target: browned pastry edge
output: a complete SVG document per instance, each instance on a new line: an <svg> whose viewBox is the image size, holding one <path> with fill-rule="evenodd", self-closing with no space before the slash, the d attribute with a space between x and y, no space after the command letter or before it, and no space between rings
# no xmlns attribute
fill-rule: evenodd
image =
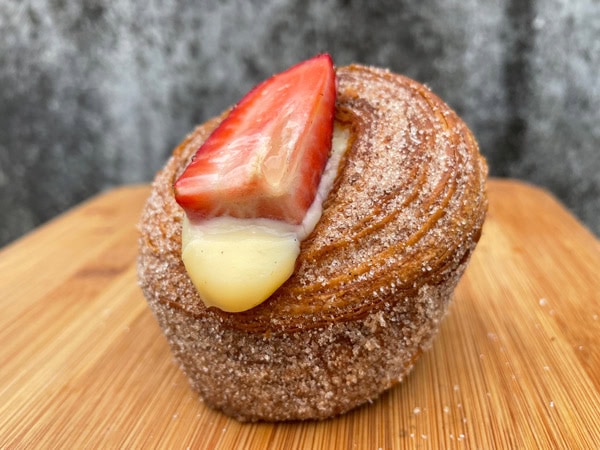
<svg viewBox="0 0 600 450"><path fill-rule="evenodd" d="M486 165L471 134L456 114L427 88L407 78L383 70L354 65L337 69L338 82L337 119L351 129L351 142L334 187L325 204L322 218L313 233L303 243L294 274L268 301L245 313L226 313L214 308L205 308L185 272L180 257L182 211L174 201L172 185L200 144L221 119L214 119L199 127L178 147L164 169L157 176L141 220L139 275L141 286L177 358L196 389L209 404L241 420L287 420L331 417L372 399L407 374L420 351L427 346L447 308L451 295L479 238L487 205L485 190Z"/></svg>

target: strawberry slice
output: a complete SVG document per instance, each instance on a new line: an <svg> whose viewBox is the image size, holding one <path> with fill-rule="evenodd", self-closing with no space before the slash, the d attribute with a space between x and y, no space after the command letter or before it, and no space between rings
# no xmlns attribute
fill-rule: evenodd
<svg viewBox="0 0 600 450"><path fill-rule="evenodd" d="M320 179L331 150L336 92L334 67L331 56L324 54L300 63L258 85L243 98L197 151L192 161L174 185L176 201L182 206L192 222L222 216L241 218L269 218L295 224L301 223L316 194Z"/></svg>

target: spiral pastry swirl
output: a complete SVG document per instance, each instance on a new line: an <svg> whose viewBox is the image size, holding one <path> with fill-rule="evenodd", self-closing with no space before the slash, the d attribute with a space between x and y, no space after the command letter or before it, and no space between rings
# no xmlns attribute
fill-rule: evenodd
<svg viewBox="0 0 600 450"><path fill-rule="evenodd" d="M233 314L204 306L187 276L180 257L182 211L174 201L172 186L194 153L223 116L198 127L180 145L156 179L140 223L139 279L143 290L180 363L195 388L209 404L241 420L284 420L332 417L369 400L403 378L434 335L450 301L454 289L479 238L487 209L485 186L487 166L469 129L452 109L426 87L403 76L381 69L355 65L337 68L336 122L350 130L350 140L333 188L323 206L322 217L311 235L303 242L293 276L264 303L248 311Z"/></svg>

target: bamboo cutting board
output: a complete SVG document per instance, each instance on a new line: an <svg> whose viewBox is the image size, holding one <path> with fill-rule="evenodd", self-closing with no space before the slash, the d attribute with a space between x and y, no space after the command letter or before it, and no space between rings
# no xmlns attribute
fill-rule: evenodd
<svg viewBox="0 0 600 450"><path fill-rule="evenodd" d="M0 448L155 448L266 449L323 448L327 449L456 448L600 448L600 353L596 344L600 334L600 243L545 191L512 181L492 180L489 185L490 209L483 236L432 348L425 353L407 379L374 402L338 418L320 422L272 424L241 424L207 408L200 402L173 361L166 342L137 285L135 267L137 233L135 226L149 187L125 187L101 195L0 251Z"/></svg>

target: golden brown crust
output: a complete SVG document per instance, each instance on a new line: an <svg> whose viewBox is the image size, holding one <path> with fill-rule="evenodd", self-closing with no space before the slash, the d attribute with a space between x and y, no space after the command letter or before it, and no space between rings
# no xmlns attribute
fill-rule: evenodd
<svg viewBox="0 0 600 450"><path fill-rule="evenodd" d="M219 122L219 117L200 126L178 147L164 169L157 176L142 218L139 272L142 287L181 364L195 386L209 403L244 420L276 420L323 417L342 412L375 396L403 376L437 328L453 290L480 235L487 205L485 193L486 165L468 128L447 105L421 84L384 70L354 65L337 69L338 84L337 119L351 127L352 140L332 191L325 203L322 218L309 238L303 242L294 275L264 303L244 313L228 313L203 306L180 260L180 224L183 213L174 200L172 185L198 147ZM258 367L274 391L250 395L248 400L234 400L236 387L252 381ZM331 365L325 375L309 377L316 386L294 390L293 367L299 371L297 377L307 374L297 366L302 361L309 370ZM335 383L337 369L351 375L350 382ZM240 372L226 382L218 372L226 369ZM269 359L259 361L243 353L258 352ZM287 389L297 402L281 399ZM294 346L288 353L275 347L284 345ZM365 342L377 351L363 353ZM337 397L324 403L323 399L331 393ZM333 362L320 360L325 352ZM211 368L210 357L218 369Z"/></svg>

